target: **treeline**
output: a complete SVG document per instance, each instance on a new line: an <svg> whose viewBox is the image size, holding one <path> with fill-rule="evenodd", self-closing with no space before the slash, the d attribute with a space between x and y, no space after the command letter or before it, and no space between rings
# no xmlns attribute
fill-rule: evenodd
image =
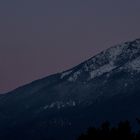
<svg viewBox="0 0 140 140"><path fill-rule="evenodd" d="M140 140L140 131L136 132L134 132L133 133L132 128L129 121L120 122L116 127L111 127L110 123L106 121L106 122L103 123L99 128L93 127L88 129L86 133L81 134L81 136L77 139L80 140L121 140L119 139L126 140ZM138 119L137 121L139 124L140 126L140 122Z"/></svg>

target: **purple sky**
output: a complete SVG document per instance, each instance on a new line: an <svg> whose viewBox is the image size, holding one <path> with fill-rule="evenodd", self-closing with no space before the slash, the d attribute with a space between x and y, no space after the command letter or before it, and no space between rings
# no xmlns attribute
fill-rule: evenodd
<svg viewBox="0 0 140 140"><path fill-rule="evenodd" d="M140 0L21 0L0 0L0 93L6 92L19 86L50 74L62 71L74 66L104 49L123 41L132 40L140 37Z"/></svg>

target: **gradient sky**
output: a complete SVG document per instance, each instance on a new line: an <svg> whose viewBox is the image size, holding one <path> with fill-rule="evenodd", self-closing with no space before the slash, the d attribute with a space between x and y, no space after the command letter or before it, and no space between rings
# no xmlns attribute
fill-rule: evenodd
<svg viewBox="0 0 140 140"><path fill-rule="evenodd" d="M94 55L104 49L121 42L135 39L140 37L140 0L0 0L0 93L6 92L19 86L50 74L65 70L73 66Z"/></svg>

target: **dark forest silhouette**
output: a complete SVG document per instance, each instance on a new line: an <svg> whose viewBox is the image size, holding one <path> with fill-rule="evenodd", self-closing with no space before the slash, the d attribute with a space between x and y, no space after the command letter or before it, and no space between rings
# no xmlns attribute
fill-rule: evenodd
<svg viewBox="0 0 140 140"><path fill-rule="evenodd" d="M132 128L129 121L125 121L121 122L115 127L111 127L110 123L107 121L103 123L102 124L99 128L93 127L89 128L86 133L81 134L81 136L79 136L78 140L121 140L119 139L126 140L140 140L140 131L136 132L134 132L133 133ZM137 121L140 126L140 121L138 118Z"/></svg>

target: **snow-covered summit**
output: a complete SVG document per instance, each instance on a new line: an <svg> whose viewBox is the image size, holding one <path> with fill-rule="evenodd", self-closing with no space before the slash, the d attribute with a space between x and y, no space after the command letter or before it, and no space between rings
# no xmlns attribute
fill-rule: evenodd
<svg viewBox="0 0 140 140"><path fill-rule="evenodd" d="M137 58L138 57L140 56L140 39L136 39L136 40L128 42L123 43L112 47L100 53L88 60L76 67L75 67L72 69L62 73L61 78L62 79L67 77L67 80L71 82L73 82L79 79L81 79L81 76L84 80L88 81L102 75L102 74L110 72L119 67L122 67L128 63L128 68L131 68L131 70L138 68L138 65L136 68L135 66L140 64L140 63ZM83 78L84 73L86 76ZM132 60L132 65L131 63Z"/></svg>

